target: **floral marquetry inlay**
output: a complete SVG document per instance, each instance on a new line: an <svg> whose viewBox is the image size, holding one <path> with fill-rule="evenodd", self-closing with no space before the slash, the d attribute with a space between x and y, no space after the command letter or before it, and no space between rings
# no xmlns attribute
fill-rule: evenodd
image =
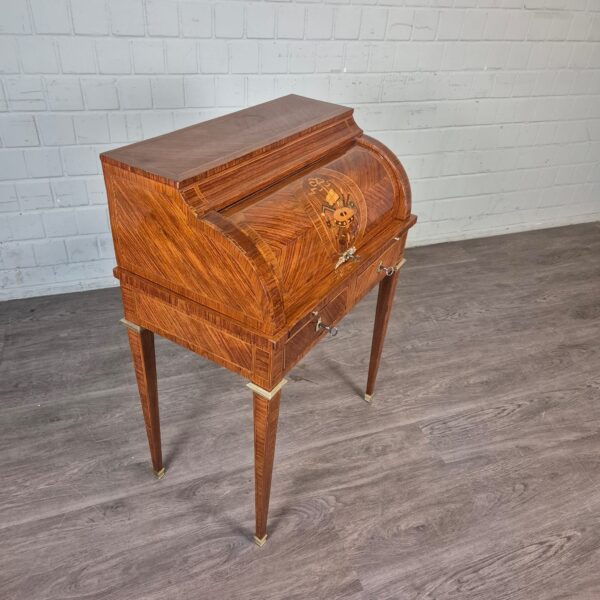
<svg viewBox="0 0 600 600"><path fill-rule="evenodd" d="M311 211L318 214L321 234L327 238L337 253L342 253L354 246L358 237L364 231L366 223L366 207L363 194L350 177L329 169L320 169L304 179L303 186Z"/></svg>

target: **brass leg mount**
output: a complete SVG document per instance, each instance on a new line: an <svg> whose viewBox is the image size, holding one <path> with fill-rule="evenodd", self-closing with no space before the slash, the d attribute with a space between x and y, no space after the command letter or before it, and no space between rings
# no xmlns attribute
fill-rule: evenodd
<svg viewBox="0 0 600 600"><path fill-rule="evenodd" d="M256 544L260 547L261 547L266 543L267 539L267 534L266 534L261 538L260 539L256 536L254 536L254 540Z"/></svg>

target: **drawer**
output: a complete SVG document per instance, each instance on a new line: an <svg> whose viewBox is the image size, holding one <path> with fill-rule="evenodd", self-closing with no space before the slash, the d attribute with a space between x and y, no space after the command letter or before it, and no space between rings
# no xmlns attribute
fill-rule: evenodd
<svg viewBox="0 0 600 600"><path fill-rule="evenodd" d="M405 235L398 240L394 239L391 245L387 246L373 258L357 273L354 296L354 302L355 304L371 290L373 286L383 279L386 275L383 267L396 267L401 260L405 241Z"/></svg>
<svg viewBox="0 0 600 600"><path fill-rule="evenodd" d="M309 320L296 331L287 341L285 347L285 355L284 364L286 371L299 361L306 353L321 337L327 333L327 330L323 328L317 328L317 324L320 318L322 325L331 326L338 323L347 311L348 288L344 288L340 293L331 300L315 314L311 314Z"/></svg>

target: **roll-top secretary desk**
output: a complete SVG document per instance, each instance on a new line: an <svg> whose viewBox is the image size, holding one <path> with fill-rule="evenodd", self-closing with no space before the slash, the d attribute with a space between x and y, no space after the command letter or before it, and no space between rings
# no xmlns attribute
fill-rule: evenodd
<svg viewBox="0 0 600 600"><path fill-rule="evenodd" d="M325 334L336 335L336 325L376 283L379 289L365 399L371 401L408 230L414 223L408 179L398 159L382 144L362 133L350 108L293 95L101 154L117 263L114 274L120 280L124 313L154 470L159 478L165 473L162 458L153 334L161 335L247 378L253 395L255 476L256 542L261 546L267 538L267 517L281 389L286 382L284 376Z"/></svg>

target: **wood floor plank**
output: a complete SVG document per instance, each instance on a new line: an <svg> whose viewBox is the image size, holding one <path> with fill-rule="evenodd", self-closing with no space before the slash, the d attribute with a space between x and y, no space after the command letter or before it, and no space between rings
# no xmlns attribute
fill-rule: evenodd
<svg viewBox="0 0 600 600"><path fill-rule="evenodd" d="M156 346L166 478L158 482L151 477L146 443L117 288L0 303L0 458L4 470L0 492L0 590L10 600L282 599L418 600L594 600L600 596L600 312L600 224L591 224L408 249L390 322L373 405L363 402L376 295L370 293L339 326L339 335L318 345L292 372L283 391L272 490L268 543L260 549L251 543L253 508L251 398L242 379L158 337Z"/></svg>
<svg viewBox="0 0 600 600"><path fill-rule="evenodd" d="M419 478L391 482L381 495L366 487L354 491L353 506L336 510L336 522L349 549L349 553L365 589L375 598L552 598L555 591L579 587L578 577L585 574L592 586L598 585L597 577L590 577L584 571L591 569L598 558L598 519L600 500L597 482L591 481L584 468L574 468L570 460L562 453L553 450L544 456L533 455L483 463L479 460L470 460L434 469L423 469ZM535 575L540 565L506 565L506 570L469 583L478 586L472 590L460 587L463 579L476 578L486 559L496 556L499 549L508 554L526 552L543 543L548 531L562 532L571 528L591 536L587 553L577 557L560 557L559 565L548 559L550 565L544 576L559 581L565 576L569 584L541 586L520 592L509 585L513 577L524 578Z"/></svg>

